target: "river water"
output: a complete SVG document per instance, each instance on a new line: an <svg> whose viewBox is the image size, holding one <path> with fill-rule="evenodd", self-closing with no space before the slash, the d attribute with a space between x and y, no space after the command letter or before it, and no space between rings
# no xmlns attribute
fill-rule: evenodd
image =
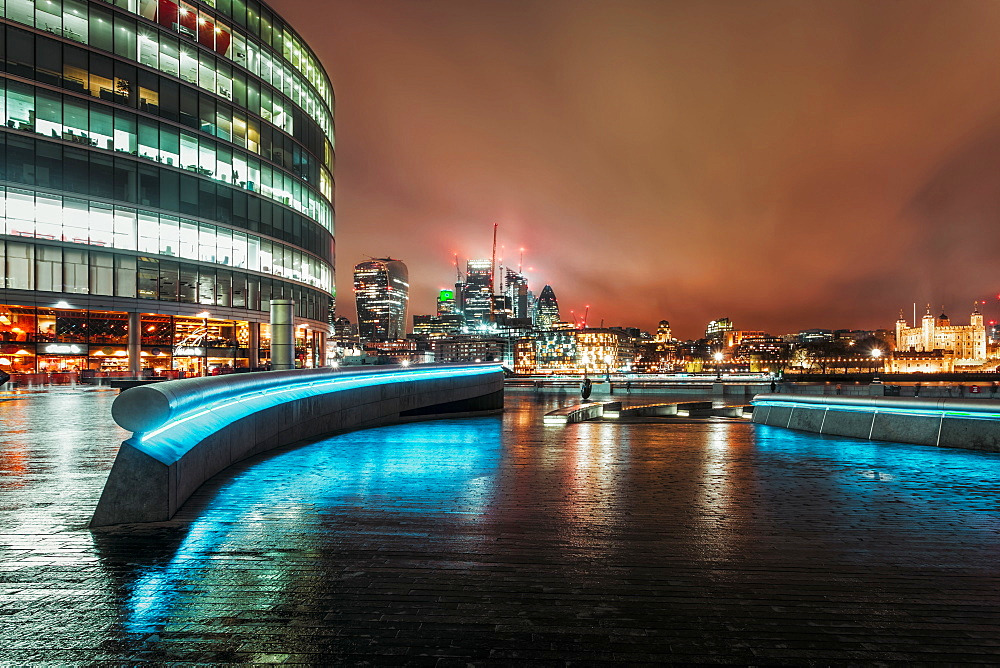
<svg viewBox="0 0 1000 668"><path fill-rule="evenodd" d="M510 391L504 416L416 423L342 434L241 466L207 484L169 523L90 532L87 524L123 433L109 418L114 392L91 388L58 388L48 392L0 395L0 619L0 660L10 662L194 662L431 663L566 661L789 663L998 661L1000 607L1000 468L996 454L827 437L722 419L678 423L542 425L543 414L575 397Z"/></svg>

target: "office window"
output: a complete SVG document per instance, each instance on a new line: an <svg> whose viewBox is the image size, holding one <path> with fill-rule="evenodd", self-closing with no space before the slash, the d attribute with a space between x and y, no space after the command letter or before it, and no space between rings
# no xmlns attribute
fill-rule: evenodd
<svg viewBox="0 0 1000 668"><path fill-rule="evenodd" d="M57 247L43 246L38 246L35 255L35 272L36 290L51 292L63 292L62 262L62 249Z"/></svg>
<svg viewBox="0 0 1000 668"><path fill-rule="evenodd" d="M90 294L114 296L114 257L111 253L91 252L90 257L89 269L90 271L89 282Z"/></svg>
<svg viewBox="0 0 1000 668"><path fill-rule="evenodd" d="M137 294L137 262L136 258L129 256L115 256L115 296L136 298ZM137 295L141 297L144 295Z"/></svg>
<svg viewBox="0 0 1000 668"><path fill-rule="evenodd" d="M33 269L34 263L34 245L30 244L7 241L6 246L7 268L6 273L7 287L12 289L31 290L35 289L34 273Z"/></svg>
<svg viewBox="0 0 1000 668"><path fill-rule="evenodd" d="M137 268L137 279L138 297L146 299L159 299L159 263L156 259L146 258L139 258Z"/></svg>
<svg viewBox="0 0 1000 668"><path fill-rule="evenodd" d="M68 293L85 294L89 293L89 270L88 251L66 248L63 252L63 291Z"/></svg>
<svg viewBox="0 0 1000 668"><path fill-rule="evenodd" d="M89 35L89 28L87 3L80 0L62 0L62 36L81 43L87 43Z"/></svg>

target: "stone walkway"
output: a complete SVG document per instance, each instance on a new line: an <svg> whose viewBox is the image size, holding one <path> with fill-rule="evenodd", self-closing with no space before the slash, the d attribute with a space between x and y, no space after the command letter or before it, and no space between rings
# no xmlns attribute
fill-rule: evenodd
<svg viewBox="0 0 1000 668"><path fill-rule="evenodd" d="M91 532L85 528L123 433L106 422L114 392L66 389L23 397L0 395L0 663L262 663L464 665L469 663L563 665L609 662L786 665L1000 663L1000 458L982 453L828 438L742 423L542 426L541 417L554 403L511 393L505 417L411 424L343 435L258 461L209 484L170 523Z"/></svg>

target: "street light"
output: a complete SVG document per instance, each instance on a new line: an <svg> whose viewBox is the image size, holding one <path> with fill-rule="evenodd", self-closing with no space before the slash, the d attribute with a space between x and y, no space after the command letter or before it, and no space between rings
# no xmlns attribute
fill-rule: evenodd
<svg viewBox="0 0 1000 668"><path fill-rule="evenodd" d="M724 354L720 351L718 351L713 354L713 358L716 363L716 369L717 379L721 379L721 363L724 358Z"/></svg>
<svg viewBox="0 0 1000 668"><path fill-rule="evenodd" d="M883 352L880 348L873 348L870 353L873 360L873 371L875 374L874 381L878 381L878 361L881 359Z"/></svg>

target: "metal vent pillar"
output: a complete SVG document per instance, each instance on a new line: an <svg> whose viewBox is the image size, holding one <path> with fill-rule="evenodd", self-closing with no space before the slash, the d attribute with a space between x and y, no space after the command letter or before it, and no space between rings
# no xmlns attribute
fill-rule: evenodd
<svg viewBox="0 0 1000 668"><path fill-rule="evenodd" d="M294 369L294 300L278 299L270 301L271 358L271 370L277 371Z"/></svg>

